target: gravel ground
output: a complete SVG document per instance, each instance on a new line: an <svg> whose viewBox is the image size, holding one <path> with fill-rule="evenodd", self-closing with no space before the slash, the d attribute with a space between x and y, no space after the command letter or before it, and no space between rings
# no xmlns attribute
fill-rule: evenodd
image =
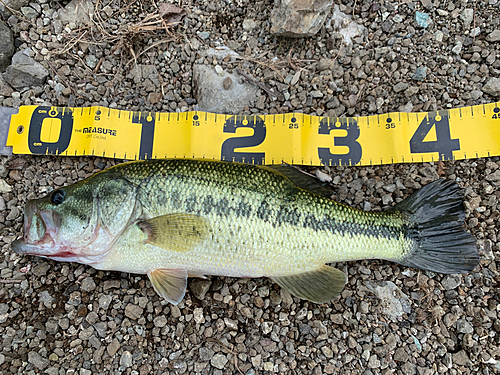
<svg viewBox="0 0 500 375"><path fill-rule="evenodd" d="M498 239L500 166L499 157L430 164L413 164L367 167L335 167L310 170L330 174L337 200L365 210L381 210L396 204L416 189L441 176L456 179L465 190L466 227L478 240L483 261L472 274L446 276L410 269L382 261L359 261L336 265L347 272L350 279L339 299L319 306L292 297L268 279L213 278L209 280L190 280L187 296L177 307L159 299L145 276L98 271L82 265L61 263L13 254L9 244L22 233L22 209L27 199L38 197L59 186L73 183L117 162L110 159L18 156L0 158L0 372L4 374L185 374L284 373L311 374L495 374L500 372L499 243ZM276 100L262 90L242 113L280 113L298 111L311 114L357 116L401 110L426 111L492 102L495 98L494 80L500 76L500 35L494 34L500 23L498 0L456 1L349 2L338 6L367 29L348 46L341 35L326 23L314 37L299 39L277 38L269 34L272 1L210 2L186 1L177 4L187 11L182 21L168 33L159 30L123 33L113 40L95 27L78 29L74 22L67 25L51 16L66 3L37 0L22 9L23 16L4 18L14 33L16 50L27 50L48 71L49 79L42 85L16 91L2 87L0 103L13 107L25 104L51 104L80 106L101 105L132 110L184 111L196 108L192 78L194 64L216 65L232 73L239 68L284 96ZM156 10L149 2L120 3L103 1L98 4L98 14L108 19L103 30L118 30L120 25L132 25ZM226 45L238 53L243 59L209 57L207 49ZM415 21L416 11L429 14L431 21L425 29ZM131 48L137 56L138 70L130 56Z"/></svg>

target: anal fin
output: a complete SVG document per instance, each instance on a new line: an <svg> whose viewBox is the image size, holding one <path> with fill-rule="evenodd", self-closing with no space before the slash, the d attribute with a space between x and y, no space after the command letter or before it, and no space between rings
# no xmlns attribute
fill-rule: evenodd
<svg viewBox="0 0 500 375"><path fill-rule="evenodd" d="M346 280L346 276L343 272L328 265L324 265L316 270L295 275L271 277L271 279L297 297L317 303L323 303L331 300L338 296L344 287Z"/></svg>
<svg viewBox="0 0 500 375"><path fill-rule="evenodd" d="M169 302L176 305L182 300L185 294L187 285L187 270L181 270L157 269L152 271L148 272L148 276L155 291Z"/></svg>

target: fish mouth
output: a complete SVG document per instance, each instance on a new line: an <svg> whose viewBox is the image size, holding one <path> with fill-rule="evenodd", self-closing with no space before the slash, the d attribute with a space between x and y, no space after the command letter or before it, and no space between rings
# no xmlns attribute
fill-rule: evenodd
<svg viewBox="0 0 500 375"><path fill-rule="evenodd" d="M76 255L68 250L63 250L55 244L55 239L61 224L61 220L59 214L52 210L41 210L35 205L34 201L29 201L26 205L24 213L24 238L17 240L12 243L12 250L19 254L39 256L57 260L62 259L67 259Z"/></svg>

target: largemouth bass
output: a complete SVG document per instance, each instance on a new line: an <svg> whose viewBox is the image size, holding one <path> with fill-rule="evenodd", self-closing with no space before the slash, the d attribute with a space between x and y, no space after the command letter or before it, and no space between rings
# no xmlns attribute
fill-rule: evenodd
<svg viewBox="0 0 500 375"><path fill-rule="evenodd" d="M156 292L174 305L183 300L189 276L220 275L234 277L268 277L297 297L319 303L331 300L340 293L346 282L345 274L325 263L365 259L385 259L407 266L443 273L467 273L480 263L475 238L463 230L464 215L459 187L454 181L439 180L429 184L386 212L364 212L330 200L331 190L319 187L319 182L289 166L263 166L226 162L190 160L150 160L125 163L109 168L73 185L54 190L42 199L29 201L24 212L24 239L15 241L12 246L15 252L63 261L87 264L97 269L147 274Z"/></svg>

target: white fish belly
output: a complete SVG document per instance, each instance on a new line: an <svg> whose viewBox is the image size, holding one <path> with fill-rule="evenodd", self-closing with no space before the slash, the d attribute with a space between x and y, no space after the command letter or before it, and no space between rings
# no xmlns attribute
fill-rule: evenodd
<svg viewBox="0 0 500 375"><path fill-rule="evenodd" d="M336 233L331 231L319 231L285 223L277 228L268 222L240 217L223 219L218 218L217 225L213 225L209 237L193 249L186 251L171 251L145 243L146 239L144 233L135 226L129 228L103 262L95 268L143 274L156 269L185 269L197 274L229 276L234 277L251 277L291 275L313 270L326 263L362 259L395 259L402 253L405 246L409 246L404 238L389 238L363 234Z"/></svg>

